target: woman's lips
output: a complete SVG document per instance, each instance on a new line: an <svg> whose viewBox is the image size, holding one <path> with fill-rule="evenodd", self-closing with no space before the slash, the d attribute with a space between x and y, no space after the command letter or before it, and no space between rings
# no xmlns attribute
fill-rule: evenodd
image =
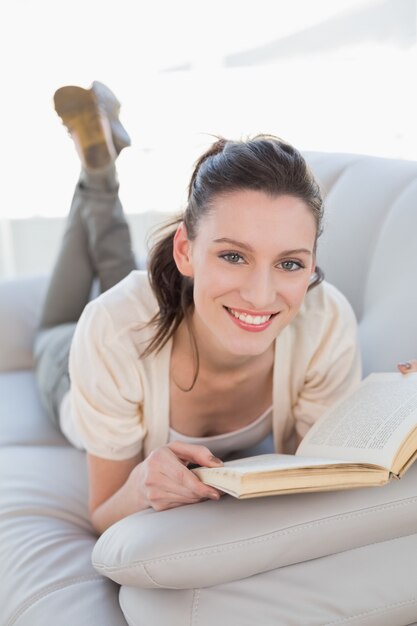
<svg viewBox="0 0 417 626"><path fill-rule="evenodd" d="M255 324L256 323L250 323L240 319L233 314L229 308L224 307L229 316L234 323L240 328L247 331L252 332L260 332L264 330L270 326L273 320L279 313L265 313L261 314L251 315L252 318L257 317L263 317L267 315L271 315L267 321ZM242 313L249 314L238 309L233 309L238 313Z"/></svg>

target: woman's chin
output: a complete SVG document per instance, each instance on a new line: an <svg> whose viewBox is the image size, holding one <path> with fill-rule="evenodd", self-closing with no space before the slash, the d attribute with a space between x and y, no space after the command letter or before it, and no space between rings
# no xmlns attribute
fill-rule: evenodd
<svg viewBox="0 0 417 626"><path fill-rule="evenodd" d="M270 340L256 341L240 341L232 342L224 341L222 344L224 351L228 352L230 356L241 357L254 357L262 355L268 350L275 339L273 336Z"/></svg>

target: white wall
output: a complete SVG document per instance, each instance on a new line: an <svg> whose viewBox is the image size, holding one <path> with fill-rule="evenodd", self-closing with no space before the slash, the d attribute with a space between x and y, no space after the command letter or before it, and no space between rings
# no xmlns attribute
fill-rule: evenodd
<svg viewBox="0 0 417 626"><path fill-rule="evenodd" d="M181 209L193 162L218 133L233 138L261 132L276 133L301 149L366 153L399 158L417 159L417 140L415 79L417 63L416 0L256 0L210 0L139 1L121 0L74 0L68 12L53 0L15 0L0 6L0 55L3 60L0 135L2 139L2 198L0 204L0 277L42 270L51 266L80 166L72 144L53 108L52 95L63 84L76 84L87 88L95 78L111 86L122 102L121 118L132 136L133 146L122 153L119 162L122 201L129 219L152 209L163 213Z"/></svg>
<svg viewBox="0 0 417 626"><path fill-rule="evenodd" d="M10 279L16 276L46 273L50 271L59 248L60 242L65 226L65 217L51 218L34 217L21 220L3 220L2 225L0 252L0 279ZM139 214L127 214L127 220L129 224L132 238L132 244L139 261L144 261L148 250L147 237L158 225L163 223L172 214L165 214L158 212L147 212Z"/></svg>

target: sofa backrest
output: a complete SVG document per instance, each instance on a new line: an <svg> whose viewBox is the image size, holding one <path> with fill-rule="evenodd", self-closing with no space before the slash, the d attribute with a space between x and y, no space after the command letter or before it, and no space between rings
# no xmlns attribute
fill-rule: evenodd
<svg viewBox="0 0 417 626"><path fill-rule="evenodd" d="M324 231L318 245L318 263L324 269L327 280L337 286L351 302L358 319L364 374L374 371L394 370L397 362L417 357L417 162L350 154L306 152L305 156L323 190L326 205ZM0 370L29 368L33 365L31 352L34 333L46 287L47 277L29 277L0 282ZM154 216L128 216L135 248L142 261L144 232L158 221L166 219L167 215L161 214Z"/></svg>
<svg viewBox="0 0 417 626"><path fill-rule="evenodd" d="M349 299L358 317L363 358L364 374L374 371L394 370L397 362L417 357L417 162L351 154L306 152L305 156L325 195L325 211L324 232L318 244L318 264L325 270L326 279L337 286Z"/></svg>

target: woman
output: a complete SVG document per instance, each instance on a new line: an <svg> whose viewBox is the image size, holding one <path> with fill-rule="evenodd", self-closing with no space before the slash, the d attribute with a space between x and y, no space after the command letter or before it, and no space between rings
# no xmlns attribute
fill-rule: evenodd
<svg viewBox="0 0 417 626"><path fill-rule="evenodd" d="M89 90L66 86L55 93L55 107L73 138L83 166L45 304L35 348L39 386L48 413L74 445L87 450L91 520L98 533L125 516L150 507L161 510L220 496L220 492L201 483L187 466L193 464L216 466L231 454L238 455L273 433L275 451L291 453L324 410L353 388L360 380L360 362L355 315L345 297L325 280L315 261L317 241L321 231L323 207L319 188L298 150L277 138L262 135L246 141L217 140L197 162L190 181L187 206L183 214L166 229L150 253L148 273L135 270L129 232L118 196L115 158L130 141L118 118L120 104L106 87L96 81ZM99 277L101 295L87 304L94 275Z"/></svg>

